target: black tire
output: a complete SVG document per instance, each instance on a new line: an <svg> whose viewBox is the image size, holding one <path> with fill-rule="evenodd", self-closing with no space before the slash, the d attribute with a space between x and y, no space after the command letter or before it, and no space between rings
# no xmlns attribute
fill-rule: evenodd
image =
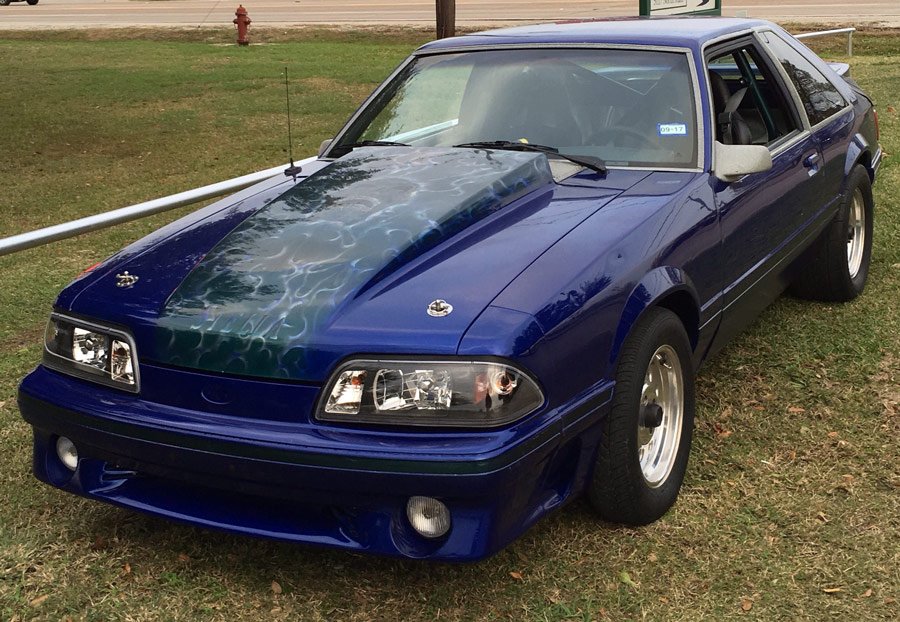
<svg viewBox="0 0 900 622"><path fill-rule="evenodd" d="M865 288L871 258L874 204L870 177L865 168L856 164L848 177L837 214L805 254L801 262L798 274L789 293L801 298L829 302L846 302L859 296ZM851 262L848 256L848 245L852 239L851 222L855 222L854 213L855 201L862 201L863 223L861 229L864 237L855 274L851 269Z"/></svg>
<svg viewBox="0 0 900 622"><path fill-rule="evenodd" d="M630 525L646 525L658 519L668 511L676 500L686 472L692 436L695 406L694 381L690 342L681 320L672 312L660 307L648 311L633 329L623 345L616 373L616 382L611 410L603 423L602 437L588 494L589 501L600 517L608 521ZM641 465L639 455L640 450L639 431L642 415L641 403L644 396L645 380L651 360L666 347L677 355L682 379L682 411L680 433L670 435L679 440L667 473L655 483L649 482ZM641 435L664 428L641 428Z"/></svg>
<svg viewBox="0 0 900 622"><path fill-rule="evenodd" d="M28 5L35 6L33 5L37 5L39 0L26 0Z"/></svg>
<svg viewBox="0 0 900 622"><path fill-rule="evenodd" d="M0 6L7 6L10 4L11 0L0 0Z"/></svg>

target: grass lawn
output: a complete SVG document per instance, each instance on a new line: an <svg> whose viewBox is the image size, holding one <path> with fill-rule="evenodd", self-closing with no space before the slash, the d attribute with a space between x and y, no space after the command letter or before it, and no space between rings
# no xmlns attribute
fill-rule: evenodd
<svg viewBox="0 0 900 622"><path fill-rule="evenodd" d="M661 522L640 530L603 525L579 501L538 524L510 548L478 565L446 565L388 560L232 536L178 525L89 501L41 485L30 476L30 428L20 419L15 402L16 383L40 360L40 337L56 292L84 268L183 212L166 214L0 259L0 620L489 620L706 619L875 620L900 619L900 169L893 154L900 153L900 34L872 33L856 37L852 73L879 103L883 146L888 154L875 190L877 207L874 256L867 293L853 304L833 306L783 299L702 371L699 380L699 413L689 474L677 506ZM0 237L91 214L286 162L282 67L291 69L297 155L307 155L335 131L361 100L426 34L416 33L355 33L311 31L255 32L255 40L269 43L244 49L222 45L232 33L168 32L17 33L0 35L5 84L0 96L0 144L6 165L0 173ZM819 42L833 58L842 55L842 40Z"/></svg>

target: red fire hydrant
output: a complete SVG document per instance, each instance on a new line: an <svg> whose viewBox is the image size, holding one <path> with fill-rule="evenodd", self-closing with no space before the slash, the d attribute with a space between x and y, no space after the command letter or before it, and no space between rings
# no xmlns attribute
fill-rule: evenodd
<svg viewBox="0 0 900 622"><path fill-rule="evenodd" d="M251 19L249 18L247 10L240 4L235 13L236 17L232 22L236 25L238 36L237 41L238 45L249 45L248 32Z"/></svg>

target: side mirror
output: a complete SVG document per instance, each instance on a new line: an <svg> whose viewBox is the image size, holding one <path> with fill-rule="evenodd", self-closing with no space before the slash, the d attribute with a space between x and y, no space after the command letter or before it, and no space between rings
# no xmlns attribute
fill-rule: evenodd
<svg viewBox="0 0 900 622"><path fill-rule="evenodd" d="M726 145L716 141L714 144L715 176L725 182L733 182L745 175L771 170L773 164L770 153L767 147L759 145Z"/></svg>
<svg viewBox="0 0 900 622"><path fill-rule="evenodd" d="M322 141L319 148L317 156L321 158L331 145L333 141L332 139L327 139Z"/></svg>

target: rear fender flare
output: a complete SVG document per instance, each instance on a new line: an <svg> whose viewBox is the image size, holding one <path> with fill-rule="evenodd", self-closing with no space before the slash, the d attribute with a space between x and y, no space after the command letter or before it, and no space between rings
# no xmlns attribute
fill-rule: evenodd
<svg viewBox="0 0 900 622"><path fill-rule="evenodd" d="M845 181L854 167L863 160L867 158L871 161L871 152L869 144L861 134L857 133L849 143L844 166L844 173ZM873 173L871 169L871 165L863 162L871 178Z"/></svg>

